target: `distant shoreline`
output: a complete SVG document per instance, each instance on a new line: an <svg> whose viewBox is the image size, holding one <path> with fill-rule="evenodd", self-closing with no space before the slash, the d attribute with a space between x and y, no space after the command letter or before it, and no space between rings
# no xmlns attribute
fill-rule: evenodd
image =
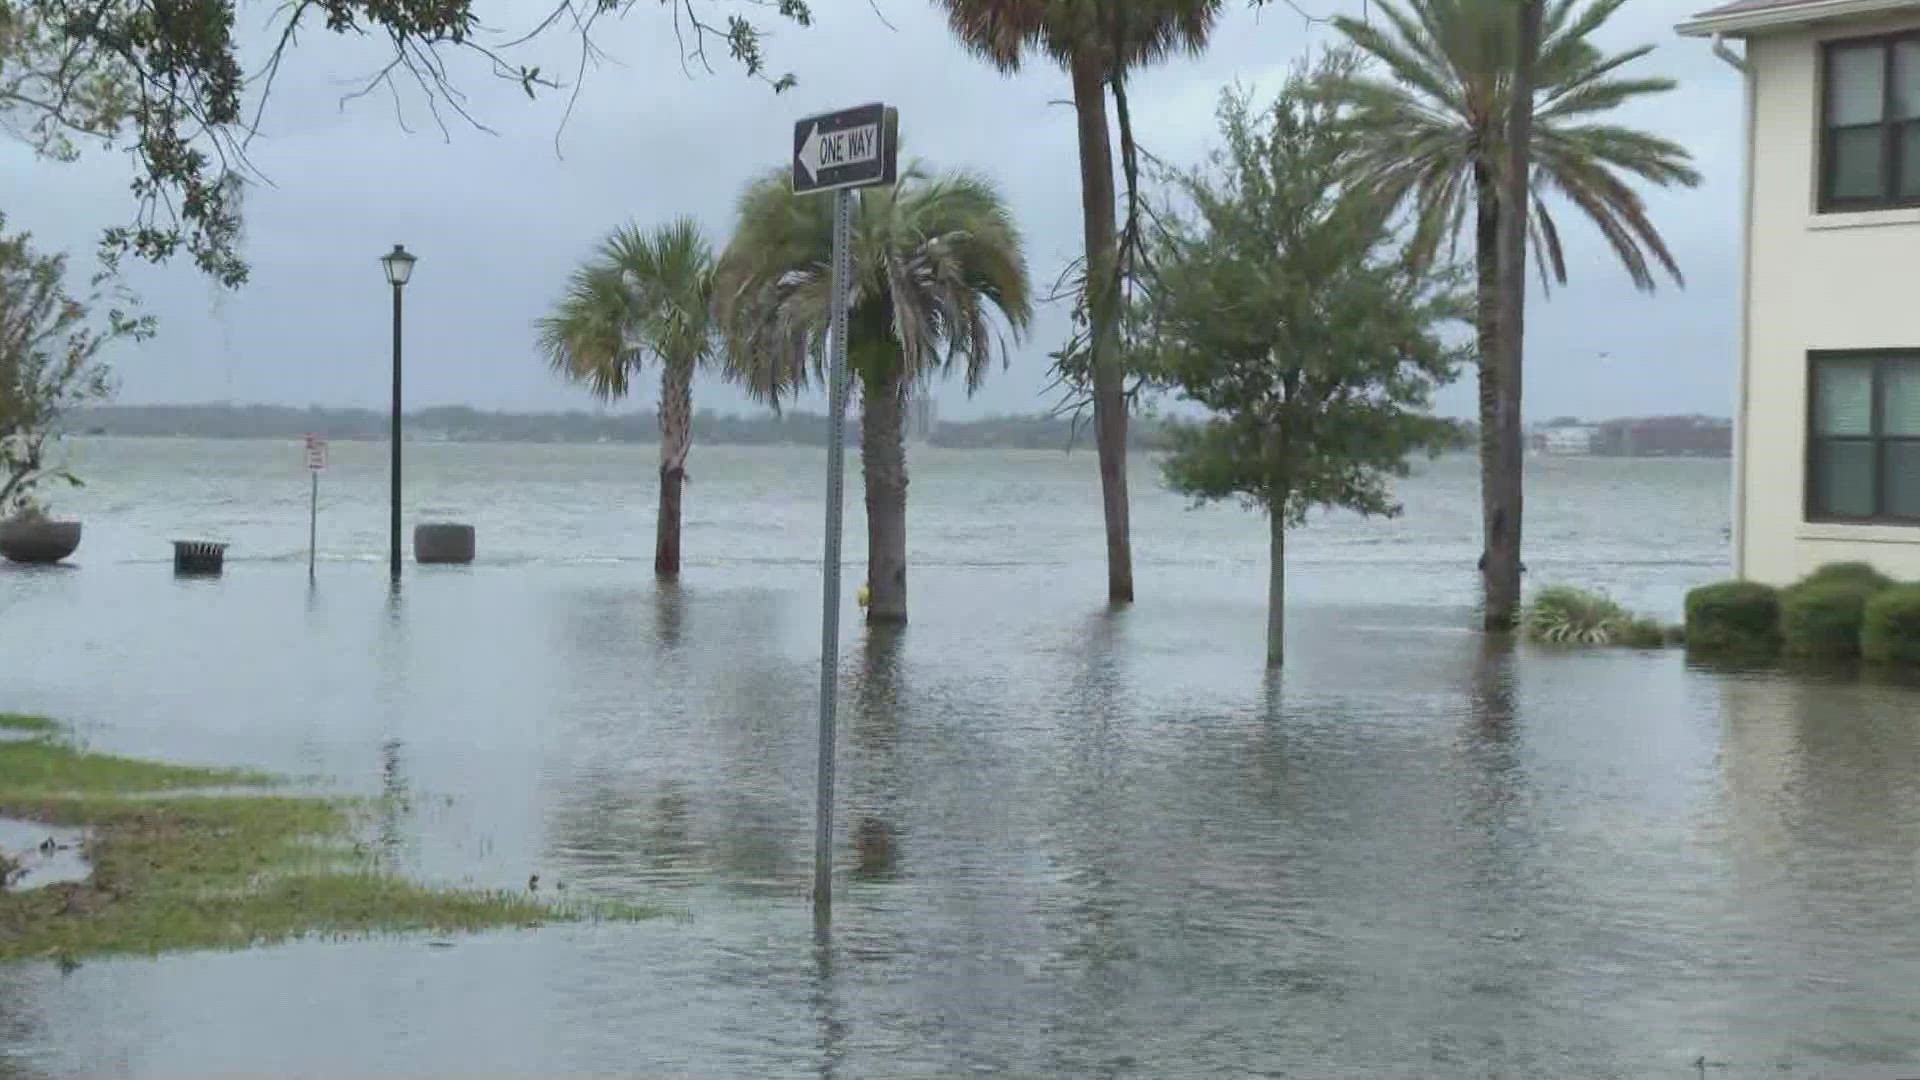
<svg viewBox="0 0 1920 1080"><path fill-rule="evenodd" d="M385 442L389 431L388 414L368 409L301 408L267 405L183 404L98 406L73 411L62 425L69 436L297 440L314 433L335 441ZM405 441L419 443L615 444L658 445L658 426L653 412L596 413L583 411L524 413L482 411L463 406L440 406L404 414ZM1549 450L1577 456L1724 458L1730 456L1730 426L1716 418L1687 416L1611 420L1588 426L1595 435L1588 450ZM909 442L948 449L1092 450L1091 431L1084 420L1077 426L1070 417L1043 414L932 422L908 433ZM712 445L825 447L828 424L823 414L793 411L744 416L702 410L694 420L694 443ZM1135 416L1129 429L1129 447L1144 451L1163 450L1169 442L1164 420ZM1472 450L1478 441L1471 422L1456 421L1460 433L1449 450ZM848 444L858 446L859 422L856 415L848 422Z"/></svg>

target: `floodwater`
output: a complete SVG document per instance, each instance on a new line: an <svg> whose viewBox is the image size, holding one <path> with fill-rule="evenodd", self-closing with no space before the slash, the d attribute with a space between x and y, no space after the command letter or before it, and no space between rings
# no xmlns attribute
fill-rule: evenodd
<svg viewBox="0 0 1920 1080"><path fill-rule="evenodd" d="M36 822L0 817L0 852L15 863L15 872L10 881L0 881L0 889L24 891L61 883L85 881L92 871L84 853L85 830L52 827Z"/></svg>
<svg viewBox="0 0 1920 1080"><path fill-rule="evenodd" d="M420 445L410 448L409 521L451 517L479 527L479 565L409 570L398 596L385 584L382 448L340 445L322 485L318 585L306 582L306 481L297 444L85 442L76 451L91 487L63 502L88 529L75 568L0 572L0 707L60 715L106 750L288 770L339 790L400 795L374 838L393 863L433 882L544 888L665 903L679 918L463 936L449 949L406 938L84 963L0 965L0 1072L116 1074L474 1072L738 1075L1893 1076L1920 1066L1920 694L1867 681L1694 671L1677 654L1489 648L1474 632L1475 465L1461 457L1422 466L1400 521L1316 520L1293 542L1286 674L1263 673L1264 525L1236 508L1188 511L1142 461L1135 478L1139 605L1107 611L1092 455L915 452L910 514L912 626L869 635L852 607L865 527L850 498L833 930L816 939L808 906L819 606L819 451L696 447L682 585L653 584L650 448ZM1594 585L1671 620L1685 589L1724 572L1725 462L1536 460L1529 495L1529 579ZM173 580L166 540L201 536L233 542L223 579Z"/></svg>

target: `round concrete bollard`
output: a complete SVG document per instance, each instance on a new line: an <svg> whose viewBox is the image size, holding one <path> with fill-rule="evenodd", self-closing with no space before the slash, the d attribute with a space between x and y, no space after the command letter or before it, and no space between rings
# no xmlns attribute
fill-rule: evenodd
<svg viewBox="0 0 1920 1080"><path fill-rule="evenodd" d="M13 518L0 522L0 556L12 562L31 564L51 564L65 559L76 550L81 540L82 526L78 521L59 521L42 518Z"/></svg>
<svg viewBox="0 0 1920 1080"><path fill-rule="evenodd" d="M454 523L429 523L416 526L414 533L414 553L416 561L421 564L468 564L474 560L476 547L475 528L470 525Z"/></svg>

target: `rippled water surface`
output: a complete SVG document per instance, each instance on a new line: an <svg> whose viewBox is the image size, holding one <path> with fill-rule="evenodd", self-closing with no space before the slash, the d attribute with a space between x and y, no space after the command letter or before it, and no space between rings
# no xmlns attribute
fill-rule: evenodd
<svg viewBox="0 0 1920 1080"><path fill-rule="evenodd" d="M0 706L70 718L92 744L122 752L284 769L341 790L402 795L374 838L401 864L430 880L513 889L534 872L575 892L664 902L682 915L637 926L563 927L465 937L444 950L407 938L134 960L0 966L0 1073L684 1072L699 1075L889 1074L1579 1076L1899 1075L1920 1053L1920 693L1867 681L1696 672L1674 654L1491 649L1472 631L1477 498L1472 460L1443 458L1404 484L1401 520L1316 519L1293 543L1288 670L1263 674L1264 525L1238 509L1190 511L1139 462L1135 518L1140 604L1107 611L1092 455L915 452L910 517L912 626L869 635L852 609L865 525L850 498L834 928L816 940L808 910L819 611L819 452L696 448L682 585L661 589L651 579L653 460L648 447L412 446L408 518L473 521L482 556L472 569L410 569L398 597L386 590L383 448L340 444L323 485L318 586L305 575L306 485L297 444L97 441L76 448L91 487L61 502L88 530L74 568L0 572ZM1724 571L1725 462L1544 459L1530 464L1528 578L1594 585L1671 620L1684 590ZM165 542L200 535L233 543L223 579L175 581Z"/></svg>

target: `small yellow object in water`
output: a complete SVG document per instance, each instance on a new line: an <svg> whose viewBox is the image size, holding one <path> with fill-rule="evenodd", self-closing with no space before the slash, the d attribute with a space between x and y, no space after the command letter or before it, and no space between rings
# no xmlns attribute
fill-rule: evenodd
<svg viewBox="0 0 1920 1080"><path fill-rule="evenodd" d="M856 589L856 600L858 605L862 608L867 607L870 601L870 589L868 585L864 583Z"/></svg>

